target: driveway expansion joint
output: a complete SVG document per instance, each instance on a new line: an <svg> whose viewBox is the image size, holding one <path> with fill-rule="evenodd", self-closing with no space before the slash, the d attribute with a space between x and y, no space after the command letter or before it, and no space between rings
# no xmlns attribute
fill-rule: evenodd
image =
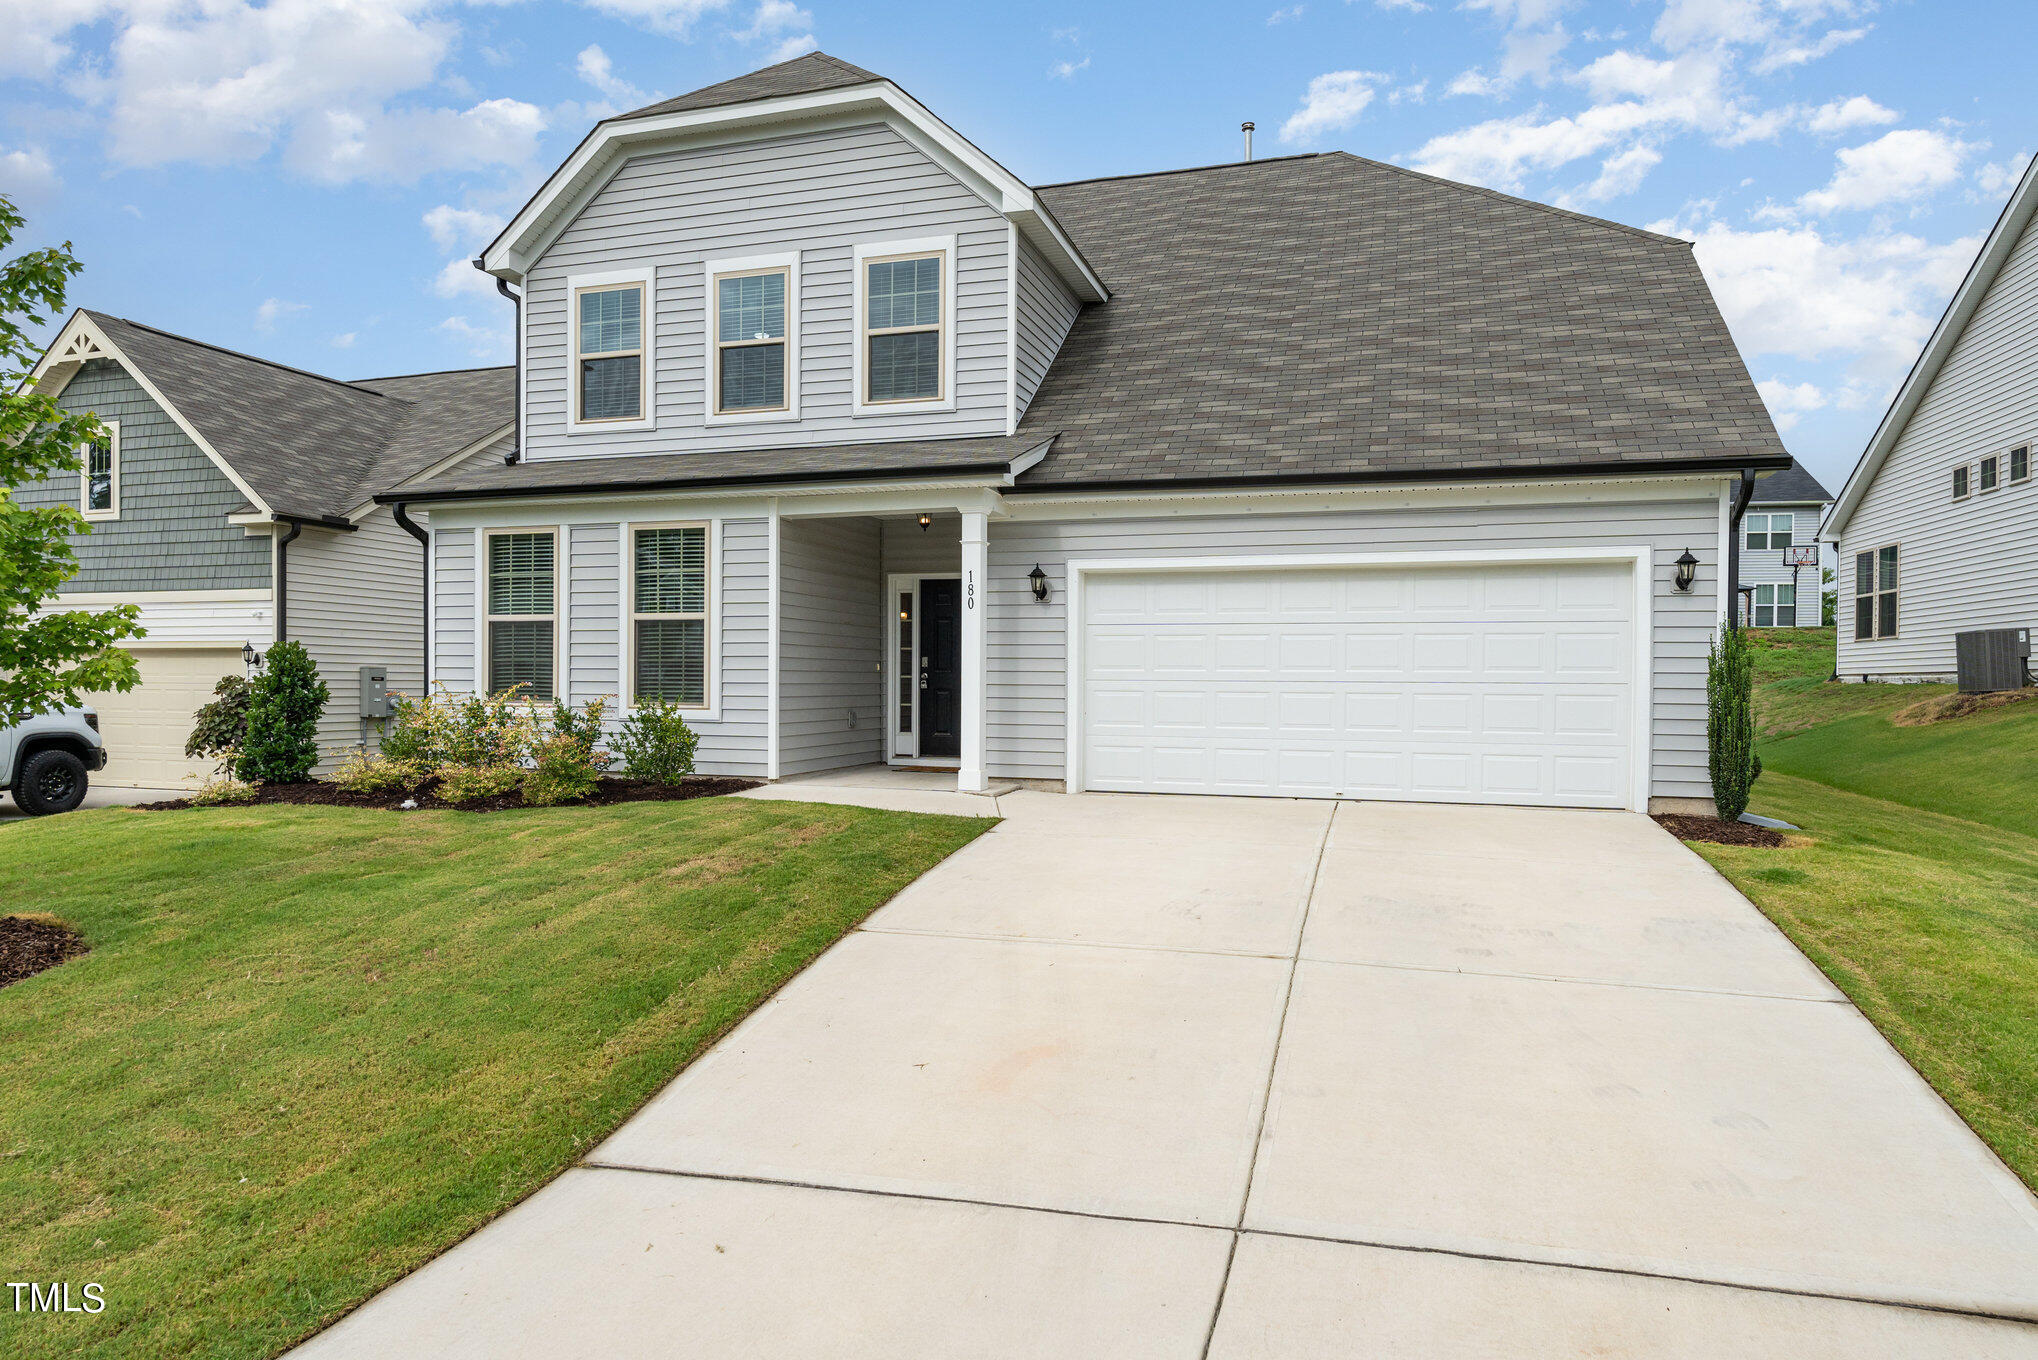
<svg viewBox="0 0 2038 1360"><path fill-rule="evenodd" d="M1376 961L1314 957L1303 955L1298 961L1343 968L1372 968L1437 975L1487 978L1739 998L1753 1000L1847 1006L1854 1004L1844 994L1828 997L1689 986L1628 980L1444 967Z"/></svg>

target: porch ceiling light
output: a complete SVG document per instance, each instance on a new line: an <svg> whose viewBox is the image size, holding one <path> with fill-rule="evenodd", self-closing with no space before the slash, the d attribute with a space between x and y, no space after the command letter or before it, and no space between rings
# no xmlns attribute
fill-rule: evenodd
<svg viewBox="0 0 2038 1360"><path fill-rule="evenodd" d="M918 517L917 521L920 528L925 532L931 525L932 519L931 514L925 513L921 513Z"/></svg>
<svg viewBox="0 0 2038 1360"><path fill-rule="evenodd" d="M1687 592L1691 590L1696 579L1698 560L1687 548L1674 564L1675 568L1674 583L1676 590L1680 592Z"/></svg>
<svg viewBox="0 0 2038 1360"><path fill-rule="evenodd" d="M1028 576L1033 596L1037 601L1044 602L1049 599L1049 582L1046 574L1040 565L1036 564Z"/></svg>

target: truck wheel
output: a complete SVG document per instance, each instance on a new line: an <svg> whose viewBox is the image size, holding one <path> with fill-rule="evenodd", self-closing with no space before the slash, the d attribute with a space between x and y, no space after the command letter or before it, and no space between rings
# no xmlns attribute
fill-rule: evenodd
<svg viewBox="0 0 2038 1360"><path fill-rule="evenodd" d="M87 790L87 774L84 764L77 755L63 749L47 749L30 756L24 765L14 792L17 804L29 815L45 815L70 811L81 803Z"/></svg>

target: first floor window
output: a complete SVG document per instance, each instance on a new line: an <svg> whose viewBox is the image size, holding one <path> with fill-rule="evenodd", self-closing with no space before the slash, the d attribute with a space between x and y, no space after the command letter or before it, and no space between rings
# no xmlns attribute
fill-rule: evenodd
<svg viewBox="0 0 2038 1360"><path fill-rule="evenodd" d="M708 525L694 524L634 529L632 601L635 664L633 698L671 701L691 708L706 706L709 653L708 624Z"/></svg>
<svg viewBox="0 0 2038 1360"><path fill-rule="evenodd" d="M2025 480L2030 474L2030 450L2027 445L2011 449L2009 456L2009 479L2013 482Z"/></svg>
<svg viewBox="0 0 2038 1360"><path fill-rule="evenodd" d="M773 270L717 277L716 282L716 412L723 413L787 410L787 269Z"/></svg>
<svg viewBox="0 0 2038 1360"><path fill-rule="evenodd" d="M1999 460L1992 456L1981 460L1979 470L1979 478L1980 490L1984 492L1997 488L1999 476Z"/></svg>
<svg viewBox="0 0 2038 1360"><path fill-rule="evenodd" d="M111 519L117 517L118 509L117 492L118 426L109 422L106 437L82 449L81 511L87 519Z"/></svg>
<svg viewBox="0 0 2038 1360"><path fill-rule="evenodd" d="M1956 467L1952 471L1952 496L1957 499L1967 497L1970 487L1969 470L1965 465Z"/></svg>
<svg viewBox="0 0 2038 1360"><path fill-rule="evenodd" d="M1889 546L1855 555L1855 615L1854 634L1857 640L1896 636L1898 620L1898 547Z"/></svg>
<svg viewBox="0 0 2038 1360"><path fill-rule="evenodd" d="M937 253L865 261L865 402L870 403L929 401L942 399L943 300L945 253Z"/></svg>
<svg viewBox="0 0 2038 1360"><path fill-rule="evenodd" d="M624 285L580 288L576 295L575 343L578 377L576 398L579 422L640 419L644 415L643 386L644 286L638 282Z"/></svg>
<svg viewBox="0 0 2038 1360"><path fill-rule="evenodd" d="M1796 627L1794 586L1789 584L1762 584L1754 587L1754 626L1759 628Z"/></svg>
<svg viewBox="0 0 2038 1360"><path fill-rule="evenodd" d="M521 685L520 696L547 701L555 697L554 677L556 608L555 535L549 531L494 532L488 537L486 582L489 691L498 693Z"/></svg>
<svg viewBox="0 0 2038 1360"><path fill-rule="evenodd" d="M1746 547L1751 550L1782 549L1791 547L1794 529L1794 517L1791 512L1746 515Z"/></svg>

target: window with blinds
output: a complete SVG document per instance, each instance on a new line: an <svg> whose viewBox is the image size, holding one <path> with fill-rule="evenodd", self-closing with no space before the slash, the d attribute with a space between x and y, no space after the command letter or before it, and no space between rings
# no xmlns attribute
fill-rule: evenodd
<svg viewBox="0 0 2038 1360"><path fill-rule="evenodd" d="M716 277L716 409L717 413L788 410L787 381L787 317L788 269Z"/></svg>
<svg viewBox="0 0 2038 1360"><path fill-rule="evenodd" d="M708 525L688 524L636 528L633 532L632 616L634 663L633 698L664 700L691 707L705 707L709 656L708 629Z"/></svg>
<svg viewBox="0 0 2038 1360"><path fill-rule="evenodd" d="M622 286L580 289L576 299L576 352L578 372L578 421L638 420L643 416L643 322L644 286L635 283Z"/></svg>
<svg viewBox="0 0 2038 1360"><path fill-rule="evenodd" d="M488 536L486 597L490 691L500 692L522 684L524 696L547 701L555 697L556 578L554 533L547 531L494 532Z"/></svg>

